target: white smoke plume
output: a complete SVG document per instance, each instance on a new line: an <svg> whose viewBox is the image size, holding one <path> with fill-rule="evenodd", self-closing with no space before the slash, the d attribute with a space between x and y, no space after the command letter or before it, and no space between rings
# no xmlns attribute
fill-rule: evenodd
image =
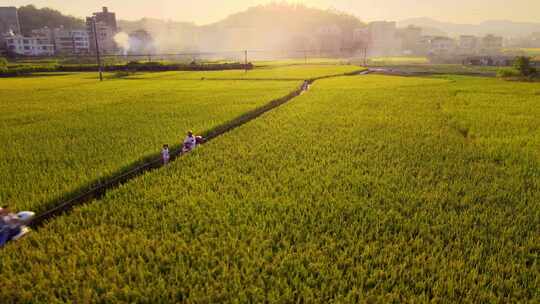
<svg viewBox="0 0 540 304"><path fill-rule="evenodd" d="M130 49L130 41L129 36L128 34L124 32L120 32L114 36L114 40L118 46L122 49L124 54L128 54L127 53Z"/></svg>

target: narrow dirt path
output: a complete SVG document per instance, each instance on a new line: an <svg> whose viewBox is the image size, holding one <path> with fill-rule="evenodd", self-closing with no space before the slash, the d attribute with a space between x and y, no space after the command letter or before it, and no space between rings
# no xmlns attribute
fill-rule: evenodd
<svg viewBox="0 0 540 304"><path fill-rule="evenodd" d="M109 191L113 190L135 178L147 172L161 168L163 165L160 157L156 156L153 160L149 161L126 172L112 178L104 182L98 182L96 186L83 193L65 201L61 201L54 207L37 215L31 222L29 226L33 228L38 228L46 224L48 221L69 211L75 207L102 197ZM247 123L272 110L288 102L307 91L314 82L318 80L323 79L344 76L363 75L368 74L366 70L359 70L354 72L336 75L331 75L305 80L302 85L282 98L276 99L271 101L265 105L243 114L236 118L224 124L214 128L202 135L206 138L206 143ZM185 155L181 151L181 147L171 152L171 162Z"/></svg>

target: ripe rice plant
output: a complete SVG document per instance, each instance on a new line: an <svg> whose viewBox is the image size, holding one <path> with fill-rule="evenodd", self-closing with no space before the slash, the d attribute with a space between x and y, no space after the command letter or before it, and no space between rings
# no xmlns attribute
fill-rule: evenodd
<svg viewBox="0 0 540 304"><path fill-rule="evenodd" d="M429 59L425 57L407 57L404 56L400 57L382 57L370 58L370 64L371 64L379 66L383 66L388 65L388 66L395 65L400 65L423 64L429 64Z"/></svg>
<svg viewBox="0 0 540 304"><path fill-rule="evenodd" d="M347 303L370 302L534 302L540 298L540 178L538 86L526 83L509 83L494 79L462 77L410 78L379 76L361 76L321 80L299 98L219 138L168 167L143 176L109 194L104 199L76 209L71 215L62 217L25 239L0 251L0 273L10 273L2 278L1 298L7 302L176 302L205 303L232 302L336 302Z"/></svg>
<svg viewBox="0 0 540 304"><path fill-rule="evenodd" d="M164 79L157 81L132 79L114 80L98 83L93 74L74 74L47 77L0 79L1 100L0 105L0 156L0 203L10 205L13 209L42 211L54 204L55 200L88 188L98 180L102 180L127 169L149 155L156 155L164 143L179 145L188 129L203 132L288 93L299 86L300 82L252 81L186 82Z"/></svg>
<svg viewBox="0 0 540 304"><path fill-rule="evenodd" d="M289 59L275 60L265 60L255 61L254 64L257 67L265 67L288 66L293 66L291 65L303 66L307 64L310 65L332 65L349 64L349 61L347 60L332 58L313 58L310 57L306 58Z"/></svg>
<svg viewBox="0 0 540 304"><path fill-rule="evenodd" d="M254 80L258 79L275 80L303 80L333 75L340 75L360 71L364 69L354 65L336 65L326 64L304 65L293 65L287 66L268 66L255 69L247 72L238 70L217 71L199 72L170 72L151 74L145 74L135 78L148 78L188 80L198 80L233 79Z"/></svg>

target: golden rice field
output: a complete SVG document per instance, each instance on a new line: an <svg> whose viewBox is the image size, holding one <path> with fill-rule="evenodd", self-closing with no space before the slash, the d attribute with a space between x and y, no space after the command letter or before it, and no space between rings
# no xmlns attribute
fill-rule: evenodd
<svg viewBox="0 0 540 304"><path fill-rule="evenodd" d="M0 274L0 295L3 302L154 303L176 302L195 303L356 303L360 302L509 303L536 303L540 298L540 108L537 103L540 89L536 83L507 82L493 78L446 76L418 78L372 75L334 78L316 81L311 90L282 106L222 136L164 168L142 176L107 194L105 198L77 208L0 251ZM183 76L170 73L159 79L158 74L136 76L134 80L104 83L99 94L88 91L71 100L50 97L64 106L55 108L34 100L46 120L40 121L44 142L36 133L11 151L40 149L44 144L66 159L71 143L47 145L64 129L76 142L87 124L78 125L79 117L96 120L104 138L115 132L151 134L156 142L147 145L148 149L164 140L157 131L177 120L178 115L166 115L171 107L182 113L205 109L188 121L170 128L167 140L175 139L175 131L190 122L199 131L297 86L297 81L234 82L182 80ZM37 81L26 89L32 94L58 95ZM119 96L128 94L116 108L105 101L109 95ZM122 146L136 149L140 139L136 138ZM48 161L51 155L43 152L39 163ZM2 192L18 186L4 182ZM141 126L157 122L153 132ZM3 156L3 166L15 166ZM32 130L20 128L22 138ZM100 145L88 143L95 153ZM176 100L189 100L189 108ZM253 105L240 102L255 99ZM130 116L134 124L121 119Z"/></svg>

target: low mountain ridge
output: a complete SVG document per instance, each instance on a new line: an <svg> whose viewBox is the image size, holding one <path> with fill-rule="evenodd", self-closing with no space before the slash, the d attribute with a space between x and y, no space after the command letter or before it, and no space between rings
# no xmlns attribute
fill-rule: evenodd
<svg viewBox="0 0 540 304"><path fill-rule="evenodd" d="M18 8L19 21L21 26L21 30L25 35L29 35L32 30L42 28L46 26L50 28L56 28L62 26L69 29L84 29L85 25L84 20L79 18L62 14L61 12L50 8L37 8L33 5L29 5L25 6L22 6Z"/></svg>
<svg viewBox="0 0 540 304"><path fill-rule="evenodd" d="M401 27L405 27L410 25L414 25L426 28L430 28L439 30L450 36L469 35L478 35L480 36L490 34L500 35L509 38L524 37L536 32L540 32L540 23L528 22L517 22L506 20L489 20L476 24L463 24L447 22L442 22L431 18L423 17L421 18L414 18L403 20L397 23Z"/></svg>

